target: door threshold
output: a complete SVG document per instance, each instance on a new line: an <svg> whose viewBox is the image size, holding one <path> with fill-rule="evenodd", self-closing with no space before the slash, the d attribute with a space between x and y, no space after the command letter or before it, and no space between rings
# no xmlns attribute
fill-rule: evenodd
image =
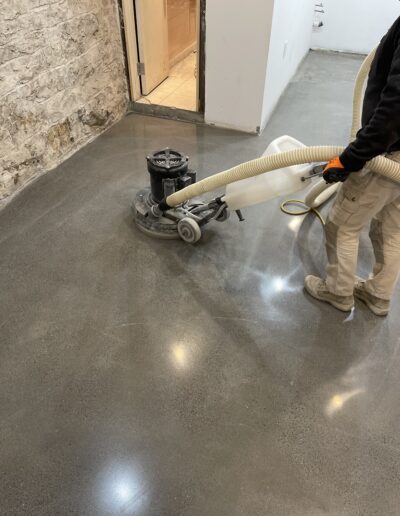
<svg viewBox="0 0 400 516"><path fill-rule="evenodd" d="M204 114L202 113L182 109L163 106L136 102L130 102L129 105L128 112L161 118L201 124L204 123Z"/></svg>

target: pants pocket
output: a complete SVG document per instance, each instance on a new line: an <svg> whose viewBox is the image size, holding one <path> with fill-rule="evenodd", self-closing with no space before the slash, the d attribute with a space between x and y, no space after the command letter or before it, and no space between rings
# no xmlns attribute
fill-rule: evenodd
<svg viewBox="0 0 400 516"><path fill-rule="evenodd" d="M343 187L340 191L332 210L330 217L334 223L340 226L347 226L356 228L361 227L368 222L374 212L375 200L352 188L347 187Z"/></svg>

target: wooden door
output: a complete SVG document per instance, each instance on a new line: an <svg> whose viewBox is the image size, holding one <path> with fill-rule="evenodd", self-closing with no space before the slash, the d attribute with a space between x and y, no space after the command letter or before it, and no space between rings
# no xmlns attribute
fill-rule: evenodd
<svg viewBox="0 0 400 516"><path fill-rule="evenodd" d="M136 0L135 5L136 9L137 29L138 47L140 64L141 70L140 71L142 94L147 95L168 77L169 70L168 35L167 10L167 0Z"/></svg>

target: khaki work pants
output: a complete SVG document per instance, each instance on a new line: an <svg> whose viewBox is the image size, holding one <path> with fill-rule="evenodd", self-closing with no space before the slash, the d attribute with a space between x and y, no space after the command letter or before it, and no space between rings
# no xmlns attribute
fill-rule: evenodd
<svg viewBox="0 0 400 516"><path fill-rule="evenodd" d="M327 286L329 291L339 296L349 296L353 294L357 265L359 242L361 230L370 221L370 237L373 245L375 257L375 266L366 286L368 291L376 297L386 300L390 300L396 285L400 269L400 185L365 169L360 172L351 174L348 180L341 186L333 205L326 224L326 245L328 257L327 276ZM400 163L400 151L386 157Z"/></svg>

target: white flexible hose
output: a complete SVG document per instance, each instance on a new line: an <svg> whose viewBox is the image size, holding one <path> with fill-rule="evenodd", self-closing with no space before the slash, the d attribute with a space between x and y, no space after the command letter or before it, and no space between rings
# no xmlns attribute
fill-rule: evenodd
<svg viewBox="0 0 400 516"><path fill-rule="evenodd" d="M361 119L363 102L364 94L364 87L371 68L372 63L376 55L377 47L375 47L366 58L362 64L357 76L354 89L353 102L353 119L352 124L351 137L350 141L353 141L356 137L359 130L361 126Z"/></svg>
<svg viewBox="0 0 400 516"><path fill-rule="evenodd" d="M170 195L166 200L167 204L171 207L177 206L188 200L240 180L259 175L274 170L299 164L323 162L331 160L343 152L344 147L326 146L319 147L309 147L302 149L297 149L256 159L242 164L225 171L202 180ZM396 182L400 182L400 164L381 156L375 158L368 163L368 167L375 172L380 174Z"/></svg>
<svg viewBox="0 0 400 516"><path fill-rule="evenodd" d="M193 198L240 180L255 176L275 170L301 164L324 162L330 161L343 152L344 147L327 146L303 148L267 156L244 163L225 171L207 178L189 186L167 197L166 202L170 207L176 207ZM360 124L364 83L377 49L371 52L362 65L356 81L353 104L353 121L352 134L357 132ZM400 184L400 164L381 156L369 161L368 166L371 170L384 176ZM318 195L326 199L332 194L325 191L325 183L319 182L314 188ZM315 196L309 199L310 203L316 202ZM337 188L337 184L330 188Z"/></svg>
<svg viewBox="0 0 400 516"><path fill-rule="evenodd" d="M308 192L304 200L304 204L309 208L313 209L317 209L330 199L338 190L342 183L328 184L322 179L317 181L313 186Z"/></svg>

